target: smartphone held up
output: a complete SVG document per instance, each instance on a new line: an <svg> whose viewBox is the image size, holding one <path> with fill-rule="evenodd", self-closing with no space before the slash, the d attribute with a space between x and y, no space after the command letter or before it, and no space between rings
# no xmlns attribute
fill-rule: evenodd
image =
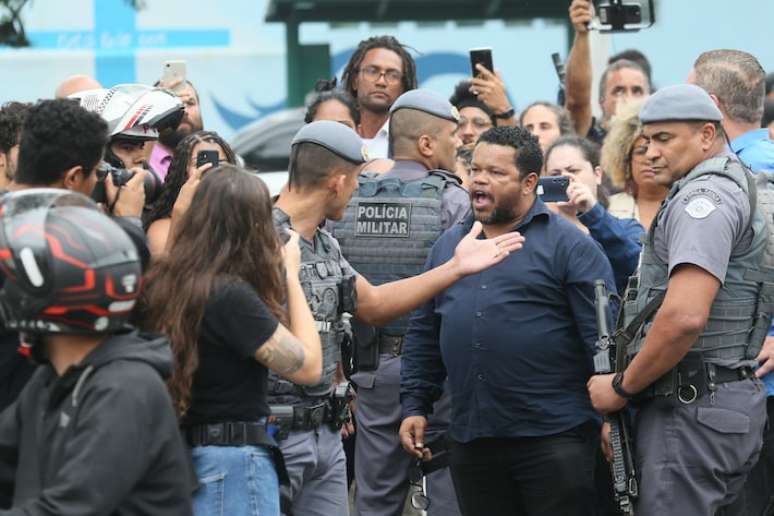
<svg viewBox="0 0 774 516"><path fill-rule="evenodd" d="M568 202L569 198L567 193L567 189L570 182L570 178L566 176L545 176L539 178L537 188L537 194L543 202Z"/></svg>
<svg viewBox="0 0 774 516"><path fill-rule="evenodd" d="M166 85L174 85L170 88L178 94L184 86L187 79L187 68L186 61L182 60L169 60L164 63L163 72L161 82Z"/></svg>
<svg viewBox="0 0 774 516"><path fill-rule="evenodd" d="M494 72L492 53L492 48L475 48L469 50L471 69L472 76L475 77L480 74L480 73L476 65L481 64L485 68L491 72Z"/></svg>
<svg viewBox="0 0 774 516"><path fill-rule="evenodd" d="M197 153L196 163L196 167L198 168L208 163L214 167L218 166L219 162L219 155L218 151L214 150L202 150Z"/></svg>

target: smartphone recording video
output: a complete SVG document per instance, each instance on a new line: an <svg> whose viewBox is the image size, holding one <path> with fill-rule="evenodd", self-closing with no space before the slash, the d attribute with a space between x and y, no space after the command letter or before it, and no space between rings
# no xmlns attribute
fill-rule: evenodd
<svg viewBox="0 0 774 516"><path fill-rule="evenodd" d="M568 202L569 198L567 194L567 190L570 180L568 176L547 176L545 177L540 177L537 186L537 194L543 202Z"/></svg>
<svg viewBox="0 0 774 516"><path fill-rule="evenodd" d="M472 76L475 77L480 73L475 66L478 64L482 64L485 68L491 72L494 72L492 53L492 48L475 48L469 50Z"/></svg>
<svg viewBox="0 0 774 516"><path fill-rule="evenodd" d="M211 163L213 167L218 166L219 162L219 155L218 151L212 150L202 150L197 153L196 167L198 168L202 166L207 163Z"/></svg>

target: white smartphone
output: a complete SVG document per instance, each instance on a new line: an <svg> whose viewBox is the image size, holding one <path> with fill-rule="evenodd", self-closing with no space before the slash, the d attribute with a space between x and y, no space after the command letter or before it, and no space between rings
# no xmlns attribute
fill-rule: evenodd
<svg viewBox="0 0 774 516"><path fill-rule="evenodd" d="M182 60L169 60L164 63L164 68L162 78L162 82L167 84L172 83L176 83L179 85L174 88L176 91L182 87L186 80L186 61Z"/></svg>

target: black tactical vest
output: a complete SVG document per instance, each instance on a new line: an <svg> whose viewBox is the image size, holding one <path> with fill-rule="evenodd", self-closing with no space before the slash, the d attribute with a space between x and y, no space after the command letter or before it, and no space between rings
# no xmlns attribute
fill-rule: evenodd
<svg viewBox="0 0 774 516"><path fill-rule="evenodd" d="M301 285L317 326L322 346L323 366L321 381L315 386L299 386L269 371L269 401L273 404L298 404L305 400L326 397L331 393L334 373L341 358L340 346L345 334L345 323L342 319L342 314L346 312L352 314L355 310L355 275L353 271L342 268L341 263L342 256L339 247L329 233L319 228L315 234L312 249L302 244L300 280ZM282 231L291 227L289 217L281 210L276 207L273 211L274 223L278 230Z"/></svg>
<svg viewBox="0 0 774 516"><path fill-rule="evenodd" d="M411 181L404 181L396 177L364 176L359 177L359 186L348 205L342 220L335 225L335 234L344 255L351 265L375 286L421 274L431 248L442 232L442 199L447 183L454 181L443 172L431 171L427 177ZM403 335L407 331L409 316L404 316L385 325L381 330L390 335Z"/></svg>

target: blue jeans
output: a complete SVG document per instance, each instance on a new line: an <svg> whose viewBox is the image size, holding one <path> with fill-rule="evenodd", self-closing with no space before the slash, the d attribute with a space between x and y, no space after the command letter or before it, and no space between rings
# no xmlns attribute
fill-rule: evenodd
<svg viewBox="0 0 774 516"><path fill-rule="evenodd" d="M279 490L278 479L274 463L269 452L261 446L203 446L193 448L192 457L199 484L193 498L193 511L195 516L279 516Z"/></svg>

